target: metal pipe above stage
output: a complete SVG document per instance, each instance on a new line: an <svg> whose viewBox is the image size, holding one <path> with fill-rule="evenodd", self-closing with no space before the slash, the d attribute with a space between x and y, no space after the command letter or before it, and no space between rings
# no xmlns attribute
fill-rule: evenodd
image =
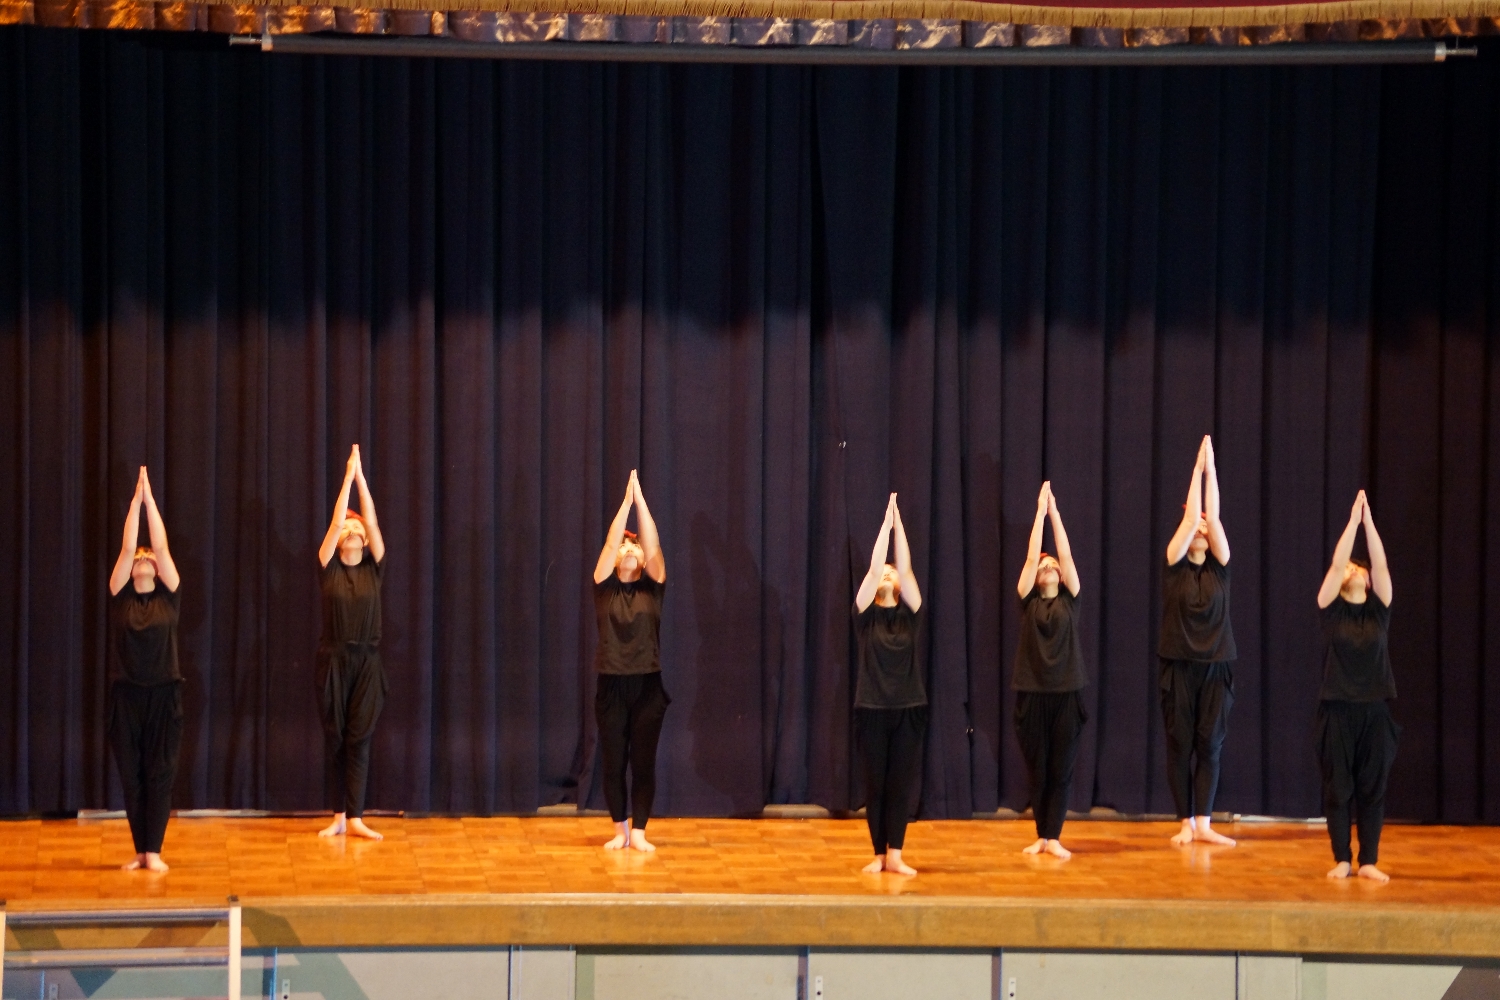
<svg viewBox="0 0 1500 1000"><path fill-rule="evenodd" d="M275 54L654 63L887 66L999 67L1102 67L1375 65L1440 63L1452 58L1475 56L1477 49L1453 46L1442 40L1413 42L1299 43L1253 46L1178 45L1130 48L1098 48L1075 46L897 49L875 49L818 45L767 46L557 41L525 42L482 42L426 37L373 38L327 34L267 34L230 37L230 45L257 46L263 52Z"/></svg>

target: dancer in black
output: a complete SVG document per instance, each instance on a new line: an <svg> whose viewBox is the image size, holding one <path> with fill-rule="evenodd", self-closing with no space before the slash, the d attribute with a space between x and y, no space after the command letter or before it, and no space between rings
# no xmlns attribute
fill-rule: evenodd
<svg viewBox="0 0 1500 1000"><path fill-rule="evenodd" d="M1336 863L1328 877L1343 878L1351 875L1350 812L1354 810L1359 836L1358 876L1384 883L1390 878L1377 867L1386 787L1397 747L1399 729L1392 718L1388 703L1397 696L1388 648L1388 635L1393 587L1383 544L1375 527L1364 491L1360 490L1318 595L1326 641L1324 674L1317 719L1317 729L1327 827ZM1370 556L1368 565L1351 558L1355 537L1362 524Z"/></svg>
<svg viewBox="0 0 1500 1000"><path fill-rule="evenodd" d="M1086 683L1077 624L1076 598L1081 587L1067 535L1048 481L1041 488L1026 560L1016 588L1021 600L1021 628L1012 677L1016 698L1014 722L1028 772L1031 803L1038 839L1022 852L1028 854L1047 853L1065 860L1072 855L1060 842L1079 739L1087 715L1081 692ZM1056 558L1041 551L1044 523L1050 517L1058 554Z"/></svg>
<svg viewBox="0 0 1500 1000"><path fill-rule="evenodd" d="M381 582L385 549L357 444L351 450L332 520L318 553L321 569L322 633L317 654L317 680L325 739L326 789L335 818L319 835L327 837L346 833L379 841L384 837L368 827L362 819L368 777L371 739L388 690L380 655L381 625ZM361 513L347 509L351 487L358 485Z"/></svg>
<svg viewBox="0 0 1500 1000"><path fill-rule="evenodd" d="M180 577L171 556L166 531L151 490L146 468L142 465L126 519L120 552L109 579L111 624L114 632L110 660L111 679L108 735L116 760L136 855L123 869L165 872L170 868L161 857L183 728L183 715L177 641L180 601ZM151 547L138 547L140 513L145 506Z"/></svg>
<svg viewBox="0 0 1500 1000"><path fill-rule="evenodd" d="M1232 662L1237 655L1230 617L1230 548L1220 518L1220 499L1212 441L1207 435L1202 440L1181 523L1167 547L1163 584L1163 614L1159 642L1161 702L1166 735L1168 776L1181 828L1170 840L1179 846L1198 841L1234 847L1235 841L1211 829L1211 813L1220 773L1220 755L1227 731L1227 717L1233 702Z"/></svg>
<svg viewBox="0 0 1500 1000"><path fill-rule="evenodd" d="M628 846L647 853L656 849L644 835L654 800L656 755L665 712L671 700L662 684L659 648L660 627L667 571L657 529L642 492L636 471L632 470L623 502L611 524L594 572L594 595L599 644L596 655L597 683L595 701L605 796L617 834L603 846L614 851ZM632 505L637 512L639 535L625 529ZM626 764L631 771L630 817L627 821Z"/></svg>
<svg viewBox="0 0 1500 1000"><path fill-rule="evenodd" d="M875 859L862 870L868 874L883 871L910 876L918 873L901 859L905 833L920 772L928 712L921 660L922 595L912 572L910 552L895 493L891 494L879 537L872 551L869 568L855 596L854 617L859 649L859 669L855 697L855 724L866 776L866 813ZM895 533L896 565L885 562L892 529Z"/></svg>

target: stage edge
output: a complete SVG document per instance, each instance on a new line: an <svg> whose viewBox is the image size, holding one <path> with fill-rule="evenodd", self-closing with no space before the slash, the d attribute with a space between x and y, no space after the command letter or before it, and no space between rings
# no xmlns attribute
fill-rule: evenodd
<svg viewBox="0 0 1500 1000"><path fill-rule="evenodd" d="M852 946L1226 952L1500 958L1500 908L1457 906L1208 901L1144 901L815 896L520 894L512 896L362 897L245 900L245 947L411 947L530 945L696 946Z"/></svg>

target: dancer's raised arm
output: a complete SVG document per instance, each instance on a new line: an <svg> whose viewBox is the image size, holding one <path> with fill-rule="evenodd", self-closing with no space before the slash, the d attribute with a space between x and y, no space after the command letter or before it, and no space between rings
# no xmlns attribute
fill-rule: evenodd
<svg viewBox="0 0 1500 1000"><path fill-rule="evenodd" d="M1393 585L1386 554L1382 540L1374 524L1370 506L1362 490L1360 496L1364 500L1362 518L1371 564L1371 586L1377 596L1388 608L1391 604L1393 597Z"/></svg>
<svg viewBox="0 0 1500 1000"><path fill-rule="evenodd" d="M163 520L158 510L151 488L146 468L142 466L141 479L144 489L144 505L147 515L149 535L153 557L156 563L158 579L173 593L177 592L180 582L180 577L170 553L167 535Z"/></svg>
<svg viewBox="0 0 1500 1000"><path fill-rule="evenodd" d="M630 510L634 500L635 470L632 470L622 503L608 530L606 538L598 559L593 577L595 584L601 583L614 573Z"/></svg>
<svg viewBox="0 0 1500 1000"><path fill-rule="evenodd" d="M1178 564L1187 554L1189 547L1202 519L1202 480L1207 458L1207 447L1208 439L1206 435L1201 443L1185 505L1181 522L1168 544L1166 552L1167 562L1172 565Z"/></svg>
<svg viewBox="0 0 1500 1000"><path fill-rule="evenodd" d="M346 466L346 474L334 507L331 523L319 548L318 556L320 565L326 567L338 548L338 544L345 523L350 491L358 469L358 453L356 444L351 450Z"/></svg>
<svg viewBox="0 0 1500 1000"><path fill-rule="evenodd" d="M922 596L911 566L910 549L898 505L893 494L892 500L893 524L895 534L896 566L899 582L899 598L914 612L919 611L922 603Z"/></svg>
<svg viewBox="0 0 1500 1000"><path fill-rule="evenodd" d="M1040 559L1044 527L1049 507L1050 481L1046 481L1042 485L1037 498L1037 507L1028 544L1027 556L1017 584L1018 595L1023 599L1030 593L1034 586Z"/></svg>
<svg viewBox="0 0 1500 1000"><path fill-rule="evenodd" d="M1203 446L1205 457L1205 508L1204 513L1207 524L1207 534L1209 547L1215 558L1221 565L1228 565L1231 555L1228 540L1220 519L1220 493L1216 469L1214 447L1210 436L1205 436Z"/></svg>
<svg viewBox="0 0 1500 1000"><path fill-rule="evenodd" d="M1354 543L1363 515L1366 501L1364 491L1360 490L1353 505L1348 522L1336 545L1329 567L1318 593L1317 602L1319 609L1327 608L1339 594L1345 581L1349 561L1351 557Z"/></svg>
<svg viewBox="0 0 1500 1000"><path fill-rule="evenodd" d="M637 472L632 470L631 483L639 528L640 542L644 556L643 571L658 583L664 583L666 577L665 560L660 544L658 529L650 512L641 489Z"/></svg>
<svg viewBox="0 0 1500 1000"><path fill-rule="evenodd" d="M355 471L355 482L360 498L361 514L365 523L368 544L372 556L377 563L382 562L385 552L382 536L379 527L375 507L362 467L362 460L356 443L354 447Z"/></svg>
<svg viewBox="0 0 1500 1000"><path fill-rule="evenodd" d="M1057 557L1061 570L1061 581L1073 597L1077 597L1081 588L1081 582L1071 552L1070 544L1049 482L1047 486L1047 505L1053 529L1054 537L1058 551Z"/></svg>
<svg viewBox="0 0 1500 1000"><path fill-rule="evenodd" d="M896 493L891 493L880 533L874 545L868 570L856 593L855 604L858 611L863 612L873 602L880 584L881 575L886 564L890 535L895 517Z"/></svg>
<svg viewBox="0 0 1500 1000"><path fill-rule="evenodd" d="M139 536L139 519L144 498L146 469L143 465L139 471L134 495L130 504L124 526L120 552L109 579L109 589L112 596L118 593L130 579Z"/></svg>

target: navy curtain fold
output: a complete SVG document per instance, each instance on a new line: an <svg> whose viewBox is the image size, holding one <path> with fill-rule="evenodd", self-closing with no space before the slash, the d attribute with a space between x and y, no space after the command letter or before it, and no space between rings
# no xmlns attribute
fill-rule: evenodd
<svg viewBox="0 0 1500 1000"><path fill-rule="evenodd" d="M105 584L138 464L149 464L184 581L181 642L187 716L178 805L302 809L322 803L321 740L311 681L319 619L314 561L350 442L360 442L389 550L383 634L392 694L375 735L372 807L487 814L602 801L592 719L594 623L588 575L631 468L640 468L669 563L662 661L673 702L662 738L658 805L665 814L745 815L772 803L862 804L852 733L851 602L890 491L898 491L928 609L931 715L920 812L948 818L1028 804L1008 686L1019 613L1014 592L1041 480L1051 478L1080 568L1090 715L1070 807L1167 811L1155 654L1162 552L1179 516L1200 435L1214 433L1230 540L1239 662L1220 803L1235 812L1310 816L1320 811L1311 730L1323 654L1313 596L1357 488L1366 487L1394 565L1397 719L1406 727L1390 795L1392 815L1461 821L1500 819L1500 629L1500 585L1500 392L1500 74L1490 62L1382 69L983 70L641 66L271 57L144 34L0 28L0 813L97 807L120 801L104 739Z"/></svg>

